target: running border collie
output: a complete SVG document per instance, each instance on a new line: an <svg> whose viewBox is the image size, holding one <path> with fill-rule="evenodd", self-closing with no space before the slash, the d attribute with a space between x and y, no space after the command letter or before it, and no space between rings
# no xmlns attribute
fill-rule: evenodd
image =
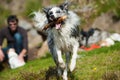
<svg viewBox="0 0 120 80"><path fill-rule="evenodd" d="M47 32L47 36L48 44L50 51L55 62L58 70L58 74L61 75L62 75L63 80L68 80L68 79L67 75L69 70L72 72L75 69L76 65L77 53L79 46L79 42L80 38L79 34L80 34L79 28L80 22L79 16L75 13L71 11L68 10L69 2L66 2L58 6L50 6L42 9L44 13L40 12L34 12L34 16L35 15L33 19L35 23L35 25L39 30L43 30L44 31L45 25L48 24L48 26L45 30ZM64 16L66 16L65 19L62 20L57 22L57 20ZM63 54L65 54L65 57L66 61L63 60L62 55Z"/></svg>

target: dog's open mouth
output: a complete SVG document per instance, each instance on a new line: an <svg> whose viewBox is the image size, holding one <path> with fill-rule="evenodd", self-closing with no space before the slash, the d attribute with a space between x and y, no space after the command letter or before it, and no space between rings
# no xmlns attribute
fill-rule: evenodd
<svg viewBox="0 0 120 80"><path fill-rule="evenodd" d="M59 17L55 19L54 18L54 22L53 20L55 27L55 29L60 29L62 25L62 23L63 21L59 19L62 17Z"/></svg>
<svg viewBox="0 0 120 80"><path fill-rule="evenodd" d="M57 24L55 26L56 29L60 29L61 27L61 23Z"/></svg>
<svg viewBox="0 0 120 80"><path fill-rule="evenodd" d="M68 17L66 16L61 16L63 17L59 17L56 22L55 27L56 29L60 29L62 25L62 22Z"/></svg>
<svg viewBox="0 0 120 80"><path fill-rule="evenodd" d="M56 30L57 29L60 29L62 25L62 21L63 23L64 21L67 17L68 16L63 16L54 21L47 24L43 29L44 30L45 30L50 27L54 25L55 25Z"/></svg>

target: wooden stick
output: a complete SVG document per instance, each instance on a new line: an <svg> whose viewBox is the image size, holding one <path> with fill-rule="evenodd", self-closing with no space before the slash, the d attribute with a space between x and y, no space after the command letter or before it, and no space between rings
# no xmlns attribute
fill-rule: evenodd
<svg viewBox="0 0 120 80"><path fill-rule="evenodd" d="M65 20L67 17L68 16L63 16L61 17L56 21L51 22L46 25L45 26L42 30L45 30L51 26L55 24L58 24Z"/></svg>

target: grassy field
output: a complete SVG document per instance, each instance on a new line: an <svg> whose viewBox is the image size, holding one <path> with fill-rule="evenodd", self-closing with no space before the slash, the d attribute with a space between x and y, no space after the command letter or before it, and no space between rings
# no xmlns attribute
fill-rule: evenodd
<svg viewBox="0 0 120 80"><path fill-rule="evenodd" d="M109 47L105 47L91 51L87 52L79 52L79 57L77 61L77 65L75 71L73 73L69 73L69 80L120 80L120 43L117 42L114 46ZM48 53L49 54L45 57L40 59L37 59L32 61L28 61L26 65L20 68L12 70L8 67L6 68L1 72L0 73L0 80L45 80L45 76L47 75L48 76L49 74L50 80L56 80L55 75L56 74L55 70L55 65L52 59L50 54Z"/></svg>

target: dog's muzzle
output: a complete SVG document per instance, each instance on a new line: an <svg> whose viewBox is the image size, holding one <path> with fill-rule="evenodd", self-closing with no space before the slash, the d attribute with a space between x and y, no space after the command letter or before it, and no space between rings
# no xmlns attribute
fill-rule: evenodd
<svg viewBox="0 0 120 80"><path fill-rule="evenodd" d="M52 21L56 21L60 18L55 18L55 16L54 15L50 15L50 20ZM61 22L57 23L55 23L55 27L56 29L60 29L61 25Z"/></svg>
<svg viewBox="0 0 120 80"><path fill-rule="evenodd" d="M50 15L50 20L53 21L55 20L55 16L54 15Z"/></svg>

